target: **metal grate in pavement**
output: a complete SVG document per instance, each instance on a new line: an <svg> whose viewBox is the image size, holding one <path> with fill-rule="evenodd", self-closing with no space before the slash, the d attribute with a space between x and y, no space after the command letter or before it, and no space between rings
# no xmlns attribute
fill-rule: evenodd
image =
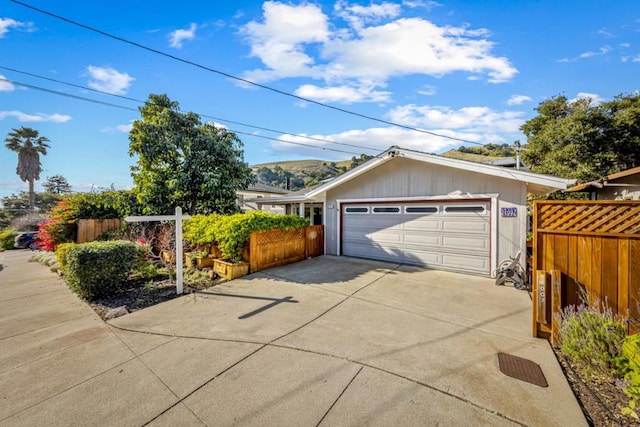
<svg viewBox="0 0 640 427"><path fill-rule="evenodd" d="M548 384L540 366L531 360L503 353L498 353L499 368L502 373L508 376L542 387L548 387Z"/></svg>

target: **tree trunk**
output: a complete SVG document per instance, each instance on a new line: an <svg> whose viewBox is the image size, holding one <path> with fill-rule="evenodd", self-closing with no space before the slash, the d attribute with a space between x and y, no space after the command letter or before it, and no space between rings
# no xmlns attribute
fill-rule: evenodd
<svg viewBox="0 0 640 427"><path fill-rule="evenodd" d="M35 208L35 198L34 183L34 179L29 179L29 209L33 211Z"/></svg>

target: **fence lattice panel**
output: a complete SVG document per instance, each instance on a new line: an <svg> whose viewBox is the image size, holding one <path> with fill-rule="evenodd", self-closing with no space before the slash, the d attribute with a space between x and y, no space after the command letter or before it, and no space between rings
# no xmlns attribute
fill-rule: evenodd
<svg viewBox="0 0 640 427"><path fill-rule="evenodd" d="M636 202L624 202L600 201L578 202L538 202L537 227L538 231L589 234L626 235L640 234L640 205Z"/></svg>

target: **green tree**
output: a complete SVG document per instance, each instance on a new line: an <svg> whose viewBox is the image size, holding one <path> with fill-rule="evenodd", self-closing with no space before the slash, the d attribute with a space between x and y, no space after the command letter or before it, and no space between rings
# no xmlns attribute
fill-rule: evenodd
<svg viewBox="0 0 640 427"><path fill-rule="evenodd" d="M203 124L197 114L180 112L178 103L170 100L166 95L151 94L144 106L140 107L141 119L135 121L129 136L130 144L129 155L138 157L137 165L132 167L132 175L135 185L134 191L147 214L171 213L175 206L180 206L189 214L228 213L237 211L236 190L245 188L254 181L253 172L243 160L242 141L233 133L209 124Z"/></svg>
<svg viewBox="0 0 640 427"><path fill-rule="evenodd" d="M43 136L39 136L39 132L34 129L26 127L22 127L11 131L5 140L7 149L18 153L18 163L16 172L23 182L29 182L29 209L33 210L35 207L35 200L34 181L39 180L42 167L40 160L40 154L46 155L47 153L49 139Z"/></svg>
<svg viewBox="0 0 640 427"><path fill-rule="evenodd" d="M533 171L573 178L583 182L596 179L603 176L640 165L640 95L619 95L609 102L596 105L589 99L580 99L569 102L565 96L557 96L542 102L536 109L538 115L524 123L521 129L527 137L527 144L522 154L524 161Z"/></svg>
<svg viewBox="0 0 640 427"><path fill-rule="evenodd" d="M49 177L42 183L43 188L47 191L56 194L66 194L71 193L72 187L64 176L60 175L56 175Z"/></svg>

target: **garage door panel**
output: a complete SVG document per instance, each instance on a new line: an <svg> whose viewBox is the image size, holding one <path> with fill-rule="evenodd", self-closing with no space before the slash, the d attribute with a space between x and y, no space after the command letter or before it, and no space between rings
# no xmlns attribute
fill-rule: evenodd
<svg viewBox="0 0 640 427"><path fill-rule="evenodd" d="M458 254L443 254L443 264L450 268L454 268L458 270L474 272L483 271L489 271L489 262L488 258Z"/></svg>
<svg viewBox="0 0 640 427"><path fill-rule="evenodd" d="M343 255L377 259L466 272L488 274L490 270L490 227L489 202L465 202L465 205L473 205L485 207L482 214L470 213L454 213L446 212L444 202L425 203L420 205L436 207L438 211L421 214L406 213L406 207L412 207L416 204L393 203L403 213L371 213L359 215L343 215L342 220L342 251ZM366 204L344 206L367 206ZM453 206L449 200L446 206Z"/></svg>
<svg viewBox="0 0 640 427"><path fill-rule="evenodd" d="M457 218L448 218L442 220L442 230L447 232L458 233L480 233L485 234L489 232L489 225L486 218L480 218L472 220Z"/></svg>
<svg viewBox="0 0 640 427"><path fill-rule="evenodd" d="M479 252L482 254L488 254L490 247L490 242L488 236L472 236L468 235L464 236L457 236L445 235L443 238L443 246L449 248L457 248Z"/></svg>

